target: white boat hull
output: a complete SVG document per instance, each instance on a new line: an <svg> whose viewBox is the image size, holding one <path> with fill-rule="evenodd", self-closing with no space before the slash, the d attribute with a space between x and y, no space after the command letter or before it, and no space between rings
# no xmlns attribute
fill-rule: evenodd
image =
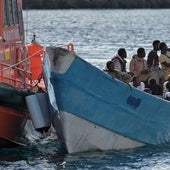
<svg viewBox="0 0 170 170"><path fill-rule="evenodd" d="M102 127L94 124L95 123L90 122L69 113L64 112L60 113L60 116L56 116L54 123L54 126L57 132L58 136L60 136L65 142L66 148L69 153L82 152L86 151L101 150L103 151L108 150L112 150L127 149L139 147L144 146L145 144L128 138L113 132Z"/></svg>

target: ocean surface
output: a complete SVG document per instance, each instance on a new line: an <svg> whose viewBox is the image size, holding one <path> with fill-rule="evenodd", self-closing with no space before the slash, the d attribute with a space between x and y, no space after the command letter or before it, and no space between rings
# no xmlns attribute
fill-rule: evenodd
<svg viewBox="0 0 170 170"><path fill-rule="evenodd" d="M28 44L31 40L34 32L39 43L45 46L59 46L70 42L74 44L75 51L79 56L88 61L100 69L102 69L110 58L117 53L118 48L126 48L128 56L127 58L128 62L139 47L144 47L147 54L152 48L152 41L156 39L163 41L170 45L170 9L160 10L142 9L144 10L24 10L24 17L26 33L26 41ZM30 143L28 146L13 148L0 149L0 170L26 170L24 169L32 170L36 169L43 170L63 169L76 170L97 170L133 170L137 169L144 170L166 170L170 169L170 144L167 144L155 146L146 146L134 149L117 151L91 152L71 154L67 154L62 148L55 135L53 134L45 138L37 132L32 131L33 133L29 137Z"/></svg>

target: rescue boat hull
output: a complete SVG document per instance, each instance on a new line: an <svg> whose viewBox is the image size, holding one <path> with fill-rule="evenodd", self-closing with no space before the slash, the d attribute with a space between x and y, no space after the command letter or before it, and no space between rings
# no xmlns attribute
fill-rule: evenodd
<svg viewBox="0 0 170 170"><path fill-rule="evenodd" d="M25 133L25 127L26 123L29 118L29 117L23 114L24 113L18 110L15 110L15 109L4 106L0 106L0 121L1 119L0 128L0 147L7 147L15 145L24 145L26 144Z"/></svg>
<svg viewBox="0 0 170 170"><path fill-rule="evenodd" d="M43 47L38 45L35 41L35 36L34 41L26 46L25 43L24 26L22 10L22 0L16 0L14 1L10 1L10 3L6 1L0 1L0 147L8 146L12 144L16 144L23 145L27 144L27 138L25 138L25 127L27 122L30 118L28 115L29 112L25 100L25 96L29 95L28 91L33 93L39 90L39 86L38 85L41 80L41 67L40 63L41 59L41 55L43 52ZM34 67L37 63L38 60L39 68ZM43 88L43 82L42 85Z"/></svg>
<svg viewBox="0 0 170 170"><path fill-rule="evenodd" d="M0 128L0 147L9 146L11 146L15 144L20 145L25 145L26 142L25 137L25 127L27 120L29 120L28 112L27 107L25 101L25 96L29 94L26 90L24 90L20 89L8 84L4 83L0 83L0 121L1 119Z"/></svg>

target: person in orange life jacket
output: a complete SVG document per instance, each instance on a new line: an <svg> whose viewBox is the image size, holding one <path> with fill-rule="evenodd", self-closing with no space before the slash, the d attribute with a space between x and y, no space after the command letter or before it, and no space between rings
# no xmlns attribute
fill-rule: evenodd
<svg viewBox="0 0 170 170"><path fill-rule="evenodd" d="M159 49L159 47L160 41L158 40L154 40L152 44L153 48L149 53L147 57L147 62L148 68L150 72L150 77L151 77L156 80L157 85L158 84L162 84L163 80L163 72L159 67L159 57L157 53Z"/></svg>
<svg viewBox="0 0 170 170"><path fill-rule="evenodd" d="M137 50L137 54L135 56L134 54L130 62L129 66L129 70L131 73L132 74L135 76L139 76L141 81L145 83L145 85L147 85L147 81L149 77L149 73L147 65L147 61L144 58L146 54L145 51L145 49L141 47L142 48L138 48Z"/></svg>
<svg viewBox="0 0 170 170"><path fill-rule="evenodd" d="M164 76L164 80L167 80L170 73L170 48L169 50L166 44L167 43L162 42L159 44L159 47L161 51L161 53L159 57L159 61L161 65L162 71L163 69Z"/></svg>

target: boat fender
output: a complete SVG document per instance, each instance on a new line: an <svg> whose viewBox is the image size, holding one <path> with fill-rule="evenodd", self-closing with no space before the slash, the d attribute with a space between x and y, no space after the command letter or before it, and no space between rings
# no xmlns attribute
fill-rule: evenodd
<svg viewBox="0 0 170 170"><path fill-rule="evenodd" d="M50 116L50 114L48 104L48 97L46 93L36 93L25 97L27 106L31 116L34 127L36 130L43 133L44 131L47 132L51 125Z"/></svg>
<svg viewBox="0 0 170 170"><path fill-rule="evenodd" d="M28 49L28 55L30 59L30 71L32 74L32 78L33 80L37 80L37 79L42 72L42 56L44 51L44 47L39 44L35 41L35 36L34 34L34 38L32 42L33 43L31 43L27 45Z"/></svg>

